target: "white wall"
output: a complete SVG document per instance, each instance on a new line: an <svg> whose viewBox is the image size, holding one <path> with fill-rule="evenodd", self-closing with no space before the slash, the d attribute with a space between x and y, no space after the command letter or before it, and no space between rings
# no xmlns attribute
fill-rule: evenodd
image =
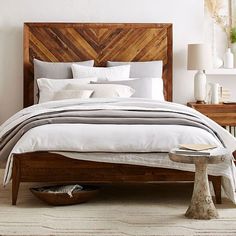
<svg viewBox="0 0 236 236"><path fill-rule="evenodd" d="M236 95L235 91L236 85L236 75L207 75L207 82L210 83L218 83L225 89L229 90L231 94L230 99L232 101L236 101ZM218 58L223 59L225 53L228 46L227 41L227 37L224 31L216 24L215 27L215 35L216 53ZM212 44L213 40L213 21L212 19L206 11L205 18L205 23L204 21L205 27L204 25L205 31L205 37L204 41L210 44ZM235 59L236 61L236 56Z"/></svg>
<svg viewBox="0 0 236 236"><path fill-rule="evenodd" d="M22 36L23 22L36 22L38 21L45 22L137 22L146 23L150 22L167 23L173 23L174 28L174 102L185 103L193 98L193 72L187 72L186 67L186 51L188 43L199 42L204 39L204 29L203 25L204 17L204 7L203 0L37 0L6 0L0 0L0 122L4 121L11 115L22 108L23 98L23 61Z"/></svg>

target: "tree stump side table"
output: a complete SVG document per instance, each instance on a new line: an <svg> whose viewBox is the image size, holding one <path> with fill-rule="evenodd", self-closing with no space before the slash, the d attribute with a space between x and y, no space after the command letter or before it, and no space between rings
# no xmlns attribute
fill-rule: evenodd
<svg viewBox="0 0 236 236"><path fill-rule="evenodd" d="M169 157L172 161L177 162L189 164L195 164L195 174L194 187L191 202L189 207L185 214L186 217L192 219L211 219L218 218L219 216L211 197L209 186L207 171L207 164L217 164L225 161L229 153L228 153L227 149L222 148L218 148L213 150L212 154L208 156L198 155L180 154L176 153L174 148L169 154Z"/></svg>

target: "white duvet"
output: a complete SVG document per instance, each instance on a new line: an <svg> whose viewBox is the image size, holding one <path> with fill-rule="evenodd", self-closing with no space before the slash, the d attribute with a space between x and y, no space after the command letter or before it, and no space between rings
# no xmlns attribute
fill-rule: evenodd
<svg viewBox="0 0 236 236"><path fill-rule="evenodd" d="M68 157L85 160L96 161L152 166L177 169L190 171L194 171L194 165L175 163L169 160L166 153L181 143L202 143L215 144L222 147L222 143L206 130L197 127L177 125L147 125L83 124L49 124L33 128L23 135L14 147L8 159L6 170L11 170L12 158L12 154L39 151L44 151L59 152ZM52 102L36 105L22 110L2 125L0 131L0 137L14 126L24 120L37 114L51 110L62 110L66 107L78 106L78 102L74 100L65 101ZM236 139L224 129L214 122L196 111L185 106L173 103L163 102L159 102L158 105L162 109L180 111L200 117L205 122L220 136L230 153L236 149ZM94 109L98 108L109 109L119 109L119 102L128 104L125 109L141 109L146 110L149 106L154 109L153 101L137 99L116 99L108 100L96 99L84 100L80 106L81 109ZM236 203L235 188L235 167L230 156L227 161L221 164L209 166L208 174L223 176L223 185L226 193L231 200ZM11 177L11 171L5 175L4 185L8 183ZM139 107L139 102L146 103L145 107Z"/></svg>

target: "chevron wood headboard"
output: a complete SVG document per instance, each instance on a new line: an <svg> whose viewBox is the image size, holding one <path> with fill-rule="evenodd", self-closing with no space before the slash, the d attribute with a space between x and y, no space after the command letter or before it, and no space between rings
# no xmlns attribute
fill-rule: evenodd
<svg viewBox="0 0 236 236"><path fill-rule="evenodd" d="M172 101L172 24L130 24L90 23L24 23L24 107L32 105L34 100L34 82L33 59L36 58L44 61L59 62L81 61L84 60L94 59L96 66L105 66L106 61L140 61L163 60L163 71L164 91L166 100Z"/></svg>

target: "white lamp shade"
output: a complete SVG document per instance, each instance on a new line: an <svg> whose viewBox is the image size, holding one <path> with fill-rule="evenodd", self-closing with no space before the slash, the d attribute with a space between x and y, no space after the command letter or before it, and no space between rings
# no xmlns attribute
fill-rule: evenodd
<svg viewBox="0 0 236 236"><path fill-rule="evenodd" d="M208 44L189 44L188 47L188 67L187 65L188 70L202 70L211 69L212 67L212 57L211 46Z"/></svg>

